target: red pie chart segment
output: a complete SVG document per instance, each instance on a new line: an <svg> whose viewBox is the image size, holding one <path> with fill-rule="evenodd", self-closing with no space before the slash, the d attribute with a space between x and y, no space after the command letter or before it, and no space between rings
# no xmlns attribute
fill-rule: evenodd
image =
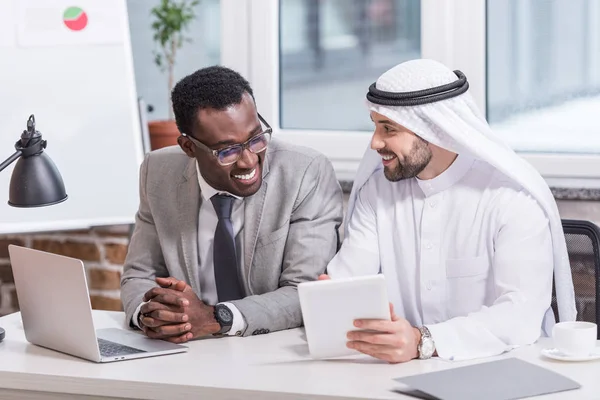
<svg viewBox="0 0 600 400"><path fill-rule="evenodd" d="M63 14L63 22L67 28L73 31L81 31L87 26L88 20L87 14L79 7L68 7Z"/></svg>

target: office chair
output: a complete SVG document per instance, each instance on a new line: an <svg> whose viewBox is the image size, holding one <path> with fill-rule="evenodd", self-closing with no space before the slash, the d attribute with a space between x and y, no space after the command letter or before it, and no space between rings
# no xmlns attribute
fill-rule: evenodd
<svg viewBox="0 0 600 400"><path fill-rule="evenodd" d="M562 219L562 225L565 236L574 285L578 321L584 321L600 323L600 228L590 221ZM553 286L552 306L557 322L559 321L558 316L555 291ZM600 328L597 337L600 339Z"/></svg>

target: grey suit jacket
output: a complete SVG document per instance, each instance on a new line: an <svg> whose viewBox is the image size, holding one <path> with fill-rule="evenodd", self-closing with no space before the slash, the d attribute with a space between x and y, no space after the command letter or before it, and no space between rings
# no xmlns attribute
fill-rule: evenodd
<svg viewBox="0 0 600 400"><path fill-rule="evenodd" d="M284 143L273 138L268 148L263 168L263 184L257 193L245 199L244 246L244 268L240 272L246 297L232 302L244 316L247 326L243 336L298 327L303 323L297 290L298 283L317 279L339 248L338 230L343 218L342 192L330 162L321 154L313 150ZM147 155L140 169L140 203L121 281L121 296L128 322L142 300L144 293L156 285L154 278L172 276L188 283L200 298L197 233L200 202L201 198L194 159L189 157L177 146L154 151Z"/></svg>

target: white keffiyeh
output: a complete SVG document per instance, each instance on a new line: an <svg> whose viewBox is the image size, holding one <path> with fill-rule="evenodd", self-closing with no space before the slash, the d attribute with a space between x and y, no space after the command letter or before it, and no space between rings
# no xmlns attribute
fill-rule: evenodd
<svg viewBox="0 0 600 400"><path fill-rule="evenodd" d="M545 212L550 222L554 253L554 274L558 309L560 321L571 321L576 319L575 299L569 260L561 220L555 200L546 182L532 166L518 155L500 138L495 136L484 117L477 108L468 91L455 97L437 102L415 106L383 106L367 101L368 108L398 123L432 144L458 154L467 153L474 157L485 161L516 182L527 191L538 202ZM445 66L433 60L420 59L402 63L384 73L376 82L376 89L389 92L408 92L440 86L457 80L456 74ZM359 167L349 199L346 221L346 229L354 208L354 203L361 188L375 171L382 167L380 155L375 150L367 149Z"/></svg>

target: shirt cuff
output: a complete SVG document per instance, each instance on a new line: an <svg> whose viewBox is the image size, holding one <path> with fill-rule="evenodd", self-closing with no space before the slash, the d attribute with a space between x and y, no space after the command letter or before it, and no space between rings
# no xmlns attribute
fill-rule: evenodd
<svg viewBox="0 0 600 400"><path fill-rule="evenodd" d="M241 336L245 330L247 325L245 320L243 316L236 306L231 303L225 302L220 304L227 306L233 314L233 319L231 329L225 334L231 336Z"/></svg>
<svg viewBox="0 0 600 400"><path fill-rule="evenodd" d="M148 302L143 302L141 303L140 303L134 312L132 318L132 324L139 329L141 329L141 328L138 323L139 319L138 317L140 312L141 306L147 303Z"/></svg>
<svg viewBox="0 0 600 400"><path fill-rule="evenodd" d="M426 325L430 332L437 354L439 358L448 361L460 361L495 356L501 354L511 349L506 344L483 329L477 330L463 326L456 320L449 320L444 322L428 325Z"/></svg>

